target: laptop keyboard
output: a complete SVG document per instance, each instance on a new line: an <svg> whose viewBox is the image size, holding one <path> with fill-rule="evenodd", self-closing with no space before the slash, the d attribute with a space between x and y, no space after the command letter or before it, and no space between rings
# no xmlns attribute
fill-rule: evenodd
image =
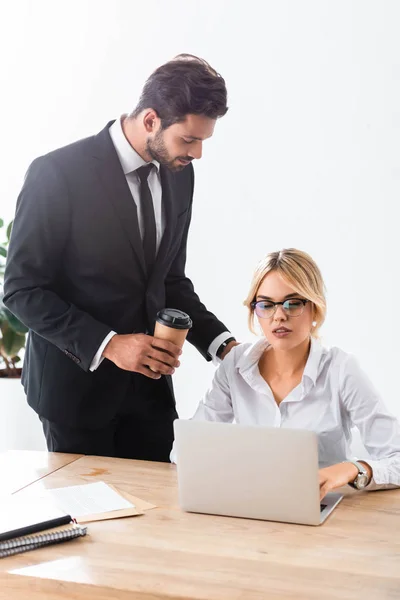
<svg viewBox="0 0 400 600"><path fill-rule="evenodd" d="M322 512L327 506L328 505L322 504L320 504L320 512Z"/></svg>

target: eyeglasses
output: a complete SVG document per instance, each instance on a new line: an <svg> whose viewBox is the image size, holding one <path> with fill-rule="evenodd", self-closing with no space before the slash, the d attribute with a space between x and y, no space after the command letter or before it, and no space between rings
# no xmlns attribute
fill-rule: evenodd
<svg viewBox="0 0 400 600"><path fill-rule="evenodd" d="M305 306L309 301L309 300L297 298L293 298L280 302L275 302L267 300L253 301L250 305L258 317L264 319L272 317L275 313L278 306L282 306L283 310L288 316L295 317L299 316L303 313Z"/></svg>

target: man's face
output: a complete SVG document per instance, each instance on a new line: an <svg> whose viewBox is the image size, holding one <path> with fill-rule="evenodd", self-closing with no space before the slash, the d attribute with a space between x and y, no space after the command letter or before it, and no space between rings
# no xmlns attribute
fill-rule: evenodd
<svg viewBox="0 0 400 600"><path fill-rule="evenodd" d="M155 160L172 171L179 171L185 168L192 160L201 158L203 141L209 138L213 135L216 120L207 117L202 115L196 115L188 114L184 121L173 125L164 130L161 129L161 123L159 120L158 129L154 134L150 134L147 139L146 149L150 156Z"/></svg>

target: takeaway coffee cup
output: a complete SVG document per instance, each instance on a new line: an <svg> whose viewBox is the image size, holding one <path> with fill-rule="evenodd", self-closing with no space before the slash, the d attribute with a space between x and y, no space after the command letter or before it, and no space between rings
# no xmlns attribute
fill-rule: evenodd
<svg viewBox="0 0 400 600"><path fill-rule="evenodd" d="M157 313L154 335L155 338L164 339L173 343L182 348L187 335L192 325L192 321L187 314L177 309L165 308Z"/></svg>

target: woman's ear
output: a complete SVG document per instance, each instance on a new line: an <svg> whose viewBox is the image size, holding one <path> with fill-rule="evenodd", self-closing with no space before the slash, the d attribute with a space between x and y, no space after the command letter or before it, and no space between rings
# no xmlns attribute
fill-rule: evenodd
<svg viewBox="0 0 400 600"><path fill-rule="evenodd" d="M315 328L317 324L316 315L316 308L314 304L312 304L312 318L313 316L312 326Z"/></svg>

